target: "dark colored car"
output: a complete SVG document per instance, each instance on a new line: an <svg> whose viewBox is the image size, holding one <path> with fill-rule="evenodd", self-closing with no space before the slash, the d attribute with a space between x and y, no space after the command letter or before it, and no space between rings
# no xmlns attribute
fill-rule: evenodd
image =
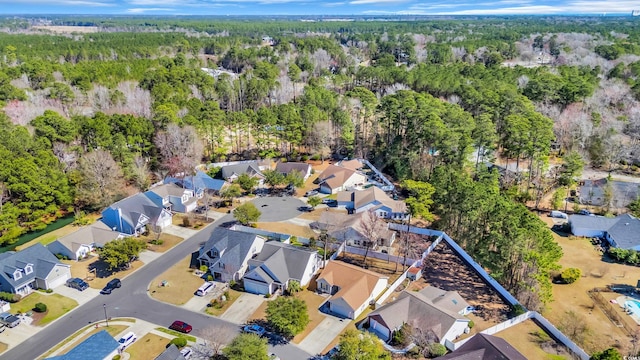
<svg viewBox="0 0 640 360"><path fill-rule="evenodd" d="M190 333L192 330L192 326L182 321L177 320L173 322L169 328L169 329L184 333Z"/></svg>
<svg viewBox="0 0 640 360"><path fill-rule="evenodd" d="M106 284L106 286L101 290L101 294L110 294L114 289L122 287L121 286L121 280L116 278L114 278Z"/></svg>
<svg viewBox="0 0 640 360"><path fill-rule="evenodd" d="M74 278L67 280L66 286L76 289L80 291L83 291L89 287L89 286L86 282L79 278Z"/></svg>

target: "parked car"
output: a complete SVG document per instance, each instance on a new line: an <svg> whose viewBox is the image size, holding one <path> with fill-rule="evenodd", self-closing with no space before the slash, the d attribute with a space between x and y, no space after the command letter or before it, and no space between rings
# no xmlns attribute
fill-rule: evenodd
<svg viewBox="0 0 640 360"><path fill-rule="evenodd" d="M79 278L72 278L68 280L67 280L66 284L68 287L76 289L80 291L83 291L89 287L89 285L83 280Z"/></svg>
<svg viewBox="0 0 640 360"><path fill-rule="evenodd" d="M322 203L327 205L330 206L337 206L337 201L336 199L324 198L323 200L322 198Z"/></svg>
<svg viewBox="0 0 640 360"><path fill-rule="evenodd" d="M313 211L314 208L312 206L306 205L307 206L302 206L298 207L298 210L304 212L309 212Z"/></svg>
<svg viewBox="0 0 640 360"><path fill-rule="evenodd" d="M118 340L119 346L118 344L118 348L121 352L123 350L137 340L135 333L131 332L129 332L126 334Z"/></svg>
<svg viewBox="0 0 640 360"><path fill-rule="evenodd" d="M122 287L121 286L121 280L117 278L114 278L106 284L106 286L102 289L100 293L103 294L111 294L111 293L114 289Z"/></svg>
<svg viewBox="0 0 640 360"><path fill-rule="evenodd" d="M180 354L186 359L188 360L192 356L193 352L192 348L188 347L185 347L180 350Z"/></svg>
<svg viewBox="0 0 640 360"><path fill-rule="evenodd" d="M177 320L173 322L169 328L169 329L184 333L190 333L192 330L192 326L182 321Z"/></svg>
<svg viewBox="0 0 640 360"><path fill-rule="evenodd" d="M202 205L203 206L199 206L193 211L198 214L202 214L206 212L206 206Z"/></svg>
<svg viewBox="0 0 640 360"><path fill-rule="evenodd" d="M198 288L195 293L195 295L203 297L215 288L215 283L211 282L206 282Z"/></svg>
<svg viewBox="0 0 640 360"><path fill-rule="evenodd" d="M595 214L592 214L589 210L583 209L579 211L578 214L581 215L591 216Z"/></svg>
<svg viewBox="0 0 640 360"><path fill-rule="evenodd" d="M250 324L252 325L247 325L243 327L243 331L247 333L250 333L255 334L261 337L262 336L265 334L266 330L262 327L258 325L254 324Z"/></svg>
<svg viewBox="0 0 640 360"><path fill-rule="evenodd" d="M553 210L555 211L551 211L550 216L554 218L557 218L568 219L568 215L566 213L559 211Z"/></svg>
<svg viewBox="0 0 640 360"><path fill-rule="evenodd" d="M316 190L311 190L305 193L305 197L307 197L314 196L318 194L318 191Z"/></svg>
<svg viewBox="0 0 640 360"><path fill-rule="evenodd" d="M18 317L7 312L4 312L0 314L0 322L10 328L13 328L20 324L21 320Z"/></svg>

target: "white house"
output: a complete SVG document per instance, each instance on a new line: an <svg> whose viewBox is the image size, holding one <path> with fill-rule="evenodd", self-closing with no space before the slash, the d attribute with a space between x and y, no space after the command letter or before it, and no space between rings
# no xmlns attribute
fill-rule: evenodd
<svg viewBox="0 0 640 360"><path fill-rule="evenodd" d="M42 244L38 243L27 248L17 252L10 251L0 254L0 291L25 295L29 294L35 289L51 289L64 284L71 277L70 266L62 263L46 248Z"/></svg>
<svg viewBox="0 0 640 360"><path fill-rule="evenodd" d="M217 228L199 250L198 259L201 265L207 265L215 281L227 282L232 280L237 281L243 277L248 268L248 261L261 251L266 240L265 238L259 235L232 230L224 228Z"/></svg>
<svg viewBox="0 0 640 360"><path fill-rule="evenodd" d="M573 215L569 217L572 234L579 236L605 238L611 246L623 249L631 249L640 251L640 220L629 214L623 214L614 218L610 218L599 216Z"/></svg>
<svg viewBox="0 0 640 360"><path fill-rule="evenodd" d="M378 217L387 219L402 220L406 219L408 215L406 204L402 201L394 200L387 195L383 190L376 186L372 186L363 190L343 191L339 192L337 198L338 206L343 206L347 208L353 209L355 213L360 213L372 210Z"/></svg>
<svg viewBox="0 0 640 360"><path fill-rule="evenodd" d="M278 290L282 292L287 289L290 281L295 280L299 282L302 287L307 286L313 276L321 265L321 261L318 255L317 251L313 251L303 248L282 243L278 241L271 241L265 243L260 253L248 262L249 268L248 272L243 276L243 283L245 291L257 294L272 294Z"/></svg>
<svg viewBox="0 0 640 360"><path fill-rule="evenodd" d="M120 232L110 229L107 225L102 222L97 222L88 226L85 226L70 234L61 237L46 246L54 255L59 254L71 260L78 260L83 258L95 249L103 247L106 243L124 237Z"/></svg>
<svg viewBox="0 0 640 360"><path fill-rule="evenodd" d="M351 189L365 184L367 180L365 175L354 170L339 166L334 165L330 165L319 175L318 179L320 187L320 191L324 193L333 194L343 190Z"/></svg>
<svg viewBox="0 0 640 360"><path fill-rule="evenodd" d="M174 212L186 213L195 210L197 203L197 198L195 195L194 190L180 187L175 184L171 183L169 184L163 184L152 188L144 193L147 197L157 205Z"/></svg>
<svg viewBox="0 0 640 360"><path fill-rule="evenodd" d="M355 319L386 289L388 281L388 277L376 273L353 265L338 261L329 261L316 281L318 291L332 295L330 299L325 303L326 309L330 313L350 319Z"/></svg>
<svg viewBox="0 0 640 360"><path fill-rule="evenodd" d="M299 162L277 162L275 170L285 176L286 176L292 172L298 172L302 176L305 181L310 177L312 171L312 167L310 164Z"/></svg>

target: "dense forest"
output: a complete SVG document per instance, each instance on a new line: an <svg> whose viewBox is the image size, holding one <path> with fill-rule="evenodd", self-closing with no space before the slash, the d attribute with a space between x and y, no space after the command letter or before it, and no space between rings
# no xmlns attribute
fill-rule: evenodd
<svg viewBox="0 0 640 360"><path fill-rule="evenodd" d="M148 186L164 176L192 171L198 163L224 160L266 158L297 160L354 157L366 157L397 181L414 180L431 184L435 226L447 231L529 308L538 309L551 300L550 275L562 253L545 225L524 204L538 201L554 186L571 186L585 163L595 168L635 170L640 161L637 147L640 133L640 28L633 18L496 18L422 19L407 21L303 22L296 19L118 18L58 18L45 21L11 17L0 22L0 244L9 244L26 231L37 229L67 213L99 210L113 201ZM509 159L520 170L512 178L488 169L486 162ZM60 33L47 31L49 25L79 26Z"/></svg>

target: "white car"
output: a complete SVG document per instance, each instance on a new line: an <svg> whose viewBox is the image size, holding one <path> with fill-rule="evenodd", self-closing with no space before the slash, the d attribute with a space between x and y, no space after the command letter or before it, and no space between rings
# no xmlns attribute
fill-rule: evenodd
<svg viewBox="0 0 640 360"><path fill-rule="evenodd" d="M119 345L118 348L119 350L123 350L137 340L135 333L131 332L129 332L126 334L118 340Z"/></svg>
<svg viewBox="0 0 640 360"><path fill-rule="evenodd" d="M188 359L192 356L193 352L193 350L189 347L185 347L180 350L180 354L186 359Z"/></svg>

